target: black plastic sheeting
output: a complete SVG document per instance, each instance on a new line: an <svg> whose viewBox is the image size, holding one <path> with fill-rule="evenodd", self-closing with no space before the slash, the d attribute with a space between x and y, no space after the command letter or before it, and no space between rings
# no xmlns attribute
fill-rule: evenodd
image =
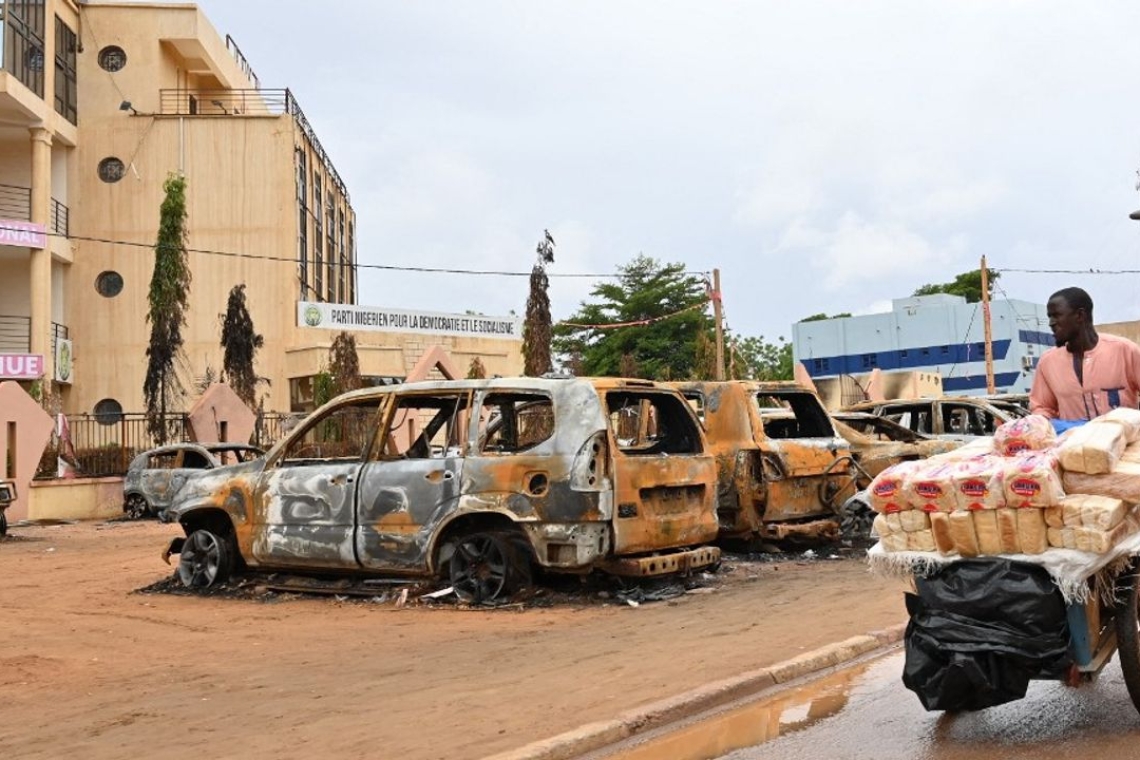
<svg viewBox="0 0 1140 760"><path fill-rule="evenodd" d="M1038 566L1001 559L961 560L944 566L929 578L916 578L917 594L906 594L910 619L905 636L904 686L916 693L926 710L978 710L1023 698L1031 678L1061 678L1071 664L1065 602L1047 572Z"/></svg>

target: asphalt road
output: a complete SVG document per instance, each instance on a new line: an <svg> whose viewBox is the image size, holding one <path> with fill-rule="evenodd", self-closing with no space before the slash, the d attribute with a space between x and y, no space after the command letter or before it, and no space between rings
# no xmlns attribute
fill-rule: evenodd
<svg viewBox="0 0 1140 760"><path fill-rule="evenodd" d="M904 657L900 651L756 706L750 720L736 715L736 725L765 726L771 740L721 755L722 760L824 760L995 760L1051 760L1091 758L1140 758L1140 716L1128 696L1117 661L1111 662L1095 681L1075 689L1053 682L1032 682L1025 699L974 713L945 714L925 712L915 695L900 683ZM721 727L721 742L732 732Z"/></svg>

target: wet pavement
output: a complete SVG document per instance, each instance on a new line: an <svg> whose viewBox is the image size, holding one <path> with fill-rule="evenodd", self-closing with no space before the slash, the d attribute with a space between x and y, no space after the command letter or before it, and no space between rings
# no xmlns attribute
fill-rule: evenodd
<svg viewBox="0 0 1140 760"><path fill-rule="evenodd" d="M903 655L900 651L659 737L650 737L638 746L608 757L633 760L669 757L678 760L912 760L1074 760L1092 757L1140 759L1140 715L1129 699L1117 661L1111 662L1094 682L1072 689L1055 682L1032 681L1025 699L974 713L926 713L915 695L901 686Z"/></svg>

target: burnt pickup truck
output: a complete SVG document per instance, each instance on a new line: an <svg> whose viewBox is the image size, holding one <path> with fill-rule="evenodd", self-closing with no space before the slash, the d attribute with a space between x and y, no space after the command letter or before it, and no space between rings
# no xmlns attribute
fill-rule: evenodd
<svg viewBox="0 0 1140 760"><path fill-rule="evenodd" d="M262 458L190 476L168 511L186 535L173 541L167 553L180 553L178 575L186 586L203 587L224 580L241 562L250 567L339 574L441 576L466 600L502 599L528 580L530 568L582 574L595 569L626 576L660 575L704 567L718 563L716 501L716 464L692 409L676 390L649 381L607 379L510 378L506 379L423 382L366 389L339 396L313 413Z"/></svg>
<svg viewBox="0 0 1140 760"><path fill-rule="evenodd" d="M712 381L672 383L689 401L704 425L710 448L716 458L718 475L717 510L721 539L782 539L797 537L831 540L839 537L839 510L845 497L853 494L856 469L847 441L839 436L818 396L809 389L790 382Z"/></svg>

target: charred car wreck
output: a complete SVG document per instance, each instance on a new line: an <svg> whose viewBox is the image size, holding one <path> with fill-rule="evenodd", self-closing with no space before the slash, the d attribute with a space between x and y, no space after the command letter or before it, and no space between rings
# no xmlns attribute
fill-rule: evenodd
<svg viewBox="0 0 1140 760"><path fill-rule="evenodd" d="M659 575L714 565L720 550L706 545L716 538L716 466L691 408L675 390L643 380L515 378L507 379L427 382L367 389L346 394L322 406L262 458L194 476L169 511L186 533L170 545L167 555L180 552L178 575L186 586L203 587L225 579L241 563L257 568L442 577L466 600L503 598L528 579L530 566L578 574L597 569L620 575Z"/></svg>
<svg viewBox="0 0 1140 760"><path fill-rule="evenodd" d="M811 390L790 382L729 381L725 382L684 382L674 384L694 407L705 428L710 447L717 460L718 480L717 509L721 539L783 539L795 537L830 540L840 536L838 511L845 496L853 493L856 472L847 442L838 436L822 403Z"/></svg>

